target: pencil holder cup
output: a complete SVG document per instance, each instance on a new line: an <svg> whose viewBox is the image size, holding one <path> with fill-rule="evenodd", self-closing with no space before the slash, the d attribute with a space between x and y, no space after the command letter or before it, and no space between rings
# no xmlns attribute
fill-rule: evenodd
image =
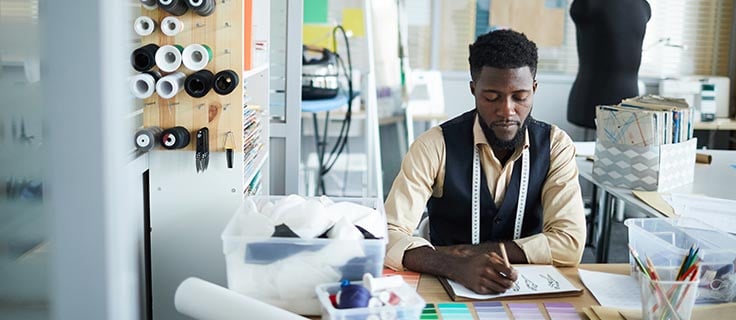
<svg viewBox="0 0 736 320"><path fill-rule="evenodd" d="M642 305L642 314L644 320L683 320L690 319L697 295L698 289L698 276L692 281L652 280L643 276L640 282ZM674 279L666 276L662 279Z"/></svg>

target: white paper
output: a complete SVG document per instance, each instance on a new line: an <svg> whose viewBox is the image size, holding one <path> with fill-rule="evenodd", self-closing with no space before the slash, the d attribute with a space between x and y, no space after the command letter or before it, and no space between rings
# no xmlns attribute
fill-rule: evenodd
<svg viewBox="0 0 736 320"><path fill-rule="evenodd" d="M673 208L675 213L682 217L693 218L702 221L712 223L717 222L717 227L722 230L731 233L736 233L736 201L696 195L686 194L673 194L668 197L663 197Z"/></svg>
<svg viewBox="0 0 736 320"><path fill-rule="evenodd" d="M615 274L602 272L598 272L579 269L579 275L583 283L598 301L601 306L624 309L641 309L641 296L639 284L636 279L628 275Z"/></svg>
<svg viewBox="0 0 736 320"><path fill-rule="evenodd" d="M535 294L562 293L563 292L578 291L581 289L574 287L554 266L520 266L514 268L518 271L519 275L514 287L501 294L478 294L458 283L448 279L448 282L457 296L481 300L512 296Z"/></svg>

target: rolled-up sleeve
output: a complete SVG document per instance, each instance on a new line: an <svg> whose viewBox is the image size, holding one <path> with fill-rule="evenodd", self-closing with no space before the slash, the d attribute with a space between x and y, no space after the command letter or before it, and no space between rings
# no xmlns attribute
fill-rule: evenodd
<svg viewBox="0 0 736 320"><path fill-rule="evenodd" d="M386 250L385 265L395 270L403 270L403 259L405 251L422 246L433 246L426 239L412 235L419 222L426 207L427 202L437 184L437 180L441 165L444 160L444 142L440 128L436 127L429 130L416 139L403 159L400 171L394 181L390 192L385 203L388 226L388 234L389 240Z"/></svg>
<svg viewBox="0 0 736 320"><path fill-rule="evenodd" d="M515 241L524 252L529 263L538 264L552 264L560 266L573 266L580 263L584 247L586 234L583 202L578 177L578 170L575 159L575 148L569 136L554 125L551 134L551 152L549 172L542 190L543 220L543 233L516 240Z"/></svg>

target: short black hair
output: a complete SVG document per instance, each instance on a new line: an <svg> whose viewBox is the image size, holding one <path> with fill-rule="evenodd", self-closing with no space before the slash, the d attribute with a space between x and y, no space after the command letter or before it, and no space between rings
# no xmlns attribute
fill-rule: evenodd
<svg viewBox="0 0 736 320"><path fill-rule="evenodd" d="M475 81L484 66L492 67L502 69L514 69L528 66L533 76L535 78L538 59L538 53L536 44L530 40L522 33L506 29L492 31L478 37L474 43L469 46L469 59L471 78Z"/></svg>

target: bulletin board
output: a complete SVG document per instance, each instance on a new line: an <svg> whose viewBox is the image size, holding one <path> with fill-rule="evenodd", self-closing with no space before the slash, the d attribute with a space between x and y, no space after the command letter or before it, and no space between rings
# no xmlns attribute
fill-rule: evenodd
<svg viewBox="0 0 736 320"><path fill-rule="evenodd" d="M555 47L563 45L564 36L564 25L567 8L565 0L525 0L521 1L507 0L490 0L489 25L495 27L509 27L514 30L524 33L529 39L535 42L538 46Z"/></svg>
<svg viewBox="0 0 736 320"><path fill-rule="evenodd" d="M190 10L179 16L175 16L159 7L151 9L141 6L140 15L150 17L155 23L155 29L152 34L141 37L141 47L151 43L159 45L177 45L185 47L191 44L202 44L211 48L211 59L205 68L214 74L224 70L232 70L239 76L236 88L226 95L221 95L211 90L202 98L195 98L189 95L183 90L177 93L173 98L165 99L154 93L151 97L144 99L143 127L159 127L163 129L179 126L186 127L192 136L191 141L183 150L195 150L194 135L196 131L203 127L209 128L209 151L225 151L225 135L232 131L232 141L236 146L242 145L243 117L243 96L242 73L244 65L244 28L243 24L244 2L237 0L216 0L214 12L207 16L201 16ZM168 36L162 32L161 23L166 16L173 16L181 22L183 27L179 33L173 36ZM195 72L182 65L175 71L185 73L188 77ZM162 76L174 72L160 72ZM153 70L158 71L158 67L154 65Z"/></svg>

